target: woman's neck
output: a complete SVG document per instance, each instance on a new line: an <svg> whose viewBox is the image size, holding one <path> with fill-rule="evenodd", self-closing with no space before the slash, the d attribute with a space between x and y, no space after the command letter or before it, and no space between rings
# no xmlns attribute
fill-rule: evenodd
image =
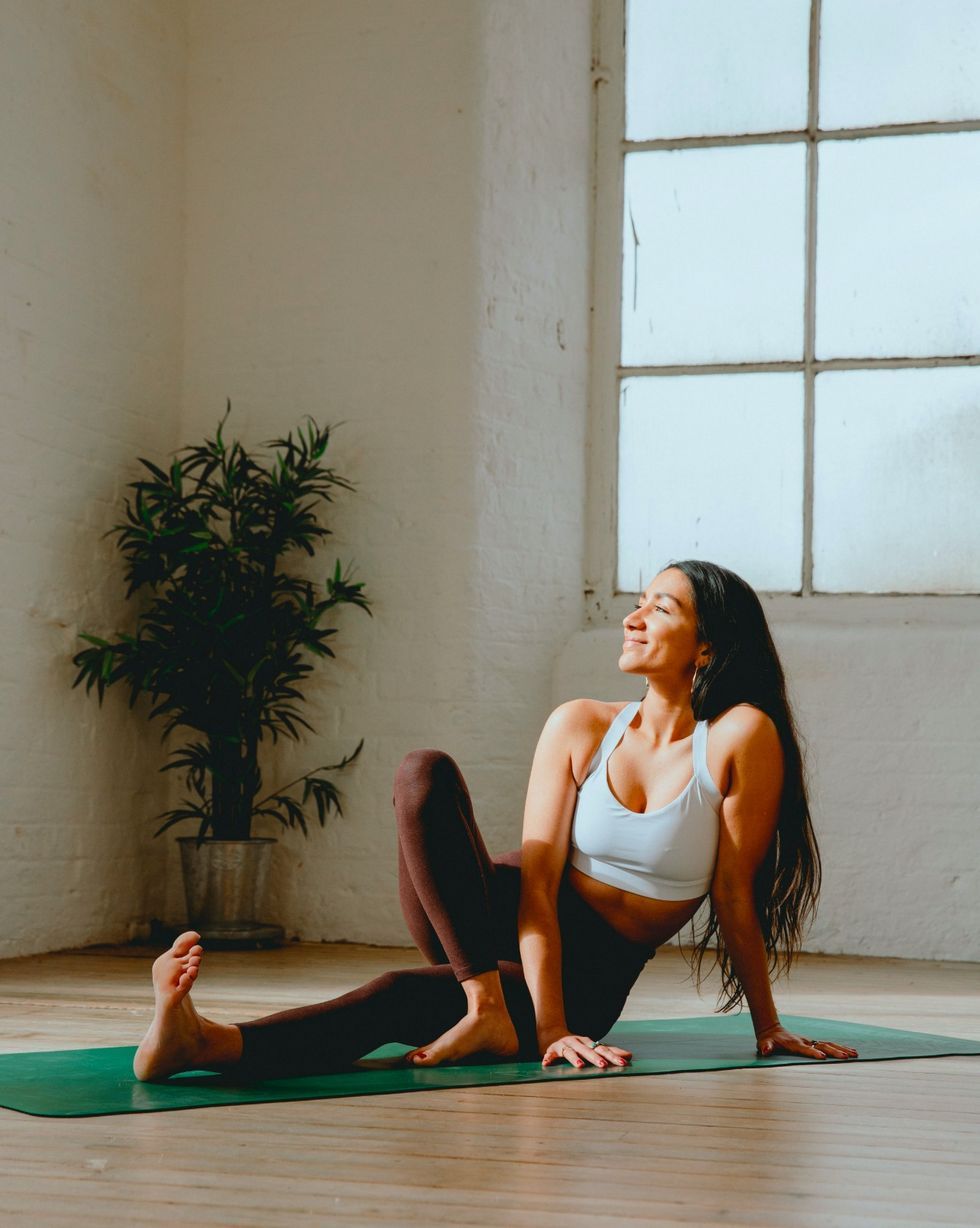
<svg viewBox="0 0 980 1228"><path fill-rule="evenodd" d="M697 723L690 702L690 694L683 689L667 691L649 684L639 709L640 721L639 731L646 742L655 747L672 743L691 736Z"/></svg>

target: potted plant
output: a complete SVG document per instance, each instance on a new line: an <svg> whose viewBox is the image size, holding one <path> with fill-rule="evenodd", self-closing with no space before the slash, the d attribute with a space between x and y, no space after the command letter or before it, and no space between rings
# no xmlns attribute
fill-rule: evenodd
<svg viewBox="0 0 980 1228"><path fill-rule="evenodd" d="M314 668L310 659L335 656L329 642L337 628L320 626L324 617L338 605L353 604L370 613L368 600L338 560L323 587L281 567L285 555L299 548L311 556L328 531L317 515L334 490L354 488L324 463L330 432L313 421L263 446L276 449L272 458L261 459L222 437L230 403L213 439L176 451L168 471L140 457L148 475L129 484L124 521L110 529L126 561L127 598L141 592L145 599L133 633L119 633L114 642L82 632L89 645L72 658L79 671L72 686L96 687L100 706L107 687L123 682L130 688L130 708L143 693L152 701L150 716L164 719L163 741L177 728L187 732L161 770L181 773L187 792L178 805L162 814L157 836L177 823L196 823L196 834L179 839L191 925L213 940L274 941L283 931L259 923L257 910L274 839L252 836L253 819L264 818L307 833L310 802L322 827L330 810L342 813L337 787L326 774L343 768L359 754L363 741L339 762L315 768L266 793L259 761L260 743L300 738L300 728L313 729L298 711L299 685Z"/></svg>

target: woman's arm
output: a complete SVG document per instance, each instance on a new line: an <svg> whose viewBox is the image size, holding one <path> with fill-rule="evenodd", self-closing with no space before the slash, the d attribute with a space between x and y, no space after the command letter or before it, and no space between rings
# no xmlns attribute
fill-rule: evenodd
<svg viewBox="0 0 980 1228"><path fill-rule="evenodd" d="M521 882L518 930L522 966L535 1011L540 1052L553 1040L567 1033L561 979L561 942L557 917L557 895L568 854L572 818L577 793L570 752L583 723L582 701L572 701L557 708L550 716L541 733L532 763L525 808L522 843Z"/></svg>
<svg viewBox="0 0 980 1228"><path fill-rule="evenodd" d="M775 835L783 783L783 755L777 729L769 716L752 707L742 704L725 714L725 737L731 744L731 776L729 790L722 801L719 852L710 893L722 934L750 1009L760 1054L767 1055L777 1048L815 1058L856 1056L855 1050L829 1042L816 1043L797 1036L781 1027L771 990L767 954L754 899L754 879Z"/></svg>
<svg viewBox="0 0 980 1228"><path fill-rule="evenodd" d="M519 945L524 975L535 1010L538 1047L544 1067L563 1060L578 1068L589 1066L626 1065L632 1056L628 1050L604 1043L601 1055L589 1037L569 1033L565 1016L562 981L562 947L557 915L558 890L568 857L572 820L578 795L572 755L595 748L607 724L599 715L603 707L586 700L568 702L554 711L544 727L534 757L526 800L521 865L521 893L518 918Z"/></svg>

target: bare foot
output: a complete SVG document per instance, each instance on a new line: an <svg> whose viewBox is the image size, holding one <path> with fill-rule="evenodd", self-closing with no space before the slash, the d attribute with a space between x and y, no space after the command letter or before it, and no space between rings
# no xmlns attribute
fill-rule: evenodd
<svg viewBox="0 0 980 1228"><path fill-rule="evenodd" d="M199 971L203 949L198 943L199 934L188 930L177 938L170 949L155 960L152 970L155 999L154 1018L136 1053L133 1066L136 1077L142 1081L159 1080L179 1071L199 1068L196 1064L205 1057L207 1045L205 1033L208 1022L198 1015L190 1000L189 991Z"/></svg>
<svg viewBox="0 0 980 1228"><path fill-rule="evenodd" d="M412 1066L431 1066L457 1061L470 1056L514 1057L519 1049L518 1036L506 1007L477 1011L468 1012L461 1021L432 1042L405 1055L406 1062Z"/></svg>

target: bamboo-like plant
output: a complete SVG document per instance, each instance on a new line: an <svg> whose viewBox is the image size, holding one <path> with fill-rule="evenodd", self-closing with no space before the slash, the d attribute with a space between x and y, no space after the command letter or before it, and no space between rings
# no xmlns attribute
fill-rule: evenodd
<svg viewBox="0 0 980 1228"><path fill-rule="evenodd" d="M297 548L314 557L316 544L331 532L318 521L319 503L332 501L332 490L355 488L323 462L331 431L308 418L305 426L262 446L277 449L272 459L255 459L237 441L225 444L222 431L231 408L230 400L213 440L176 451L169 472L140 457L149 476L128 484L135 493L125 501L126 520L110 529L126 561L127 598L144 589L150 599L132 634L119 632L114 643L85 632L79 637L92 645L73 656L79 672L72 685L96 688L100 706L107 686L129 684L131 709L142 693L153 703L149 717L164 717L163 741L178 727L191 732L160 771L181 771L189 793L178 806L161 814L157 836L176 823L196 820L198 838L247 839L254 819L263 815L308 834L306 804L312 799L322 828L331 809L343 813L336 785L323 773L341 770L359 754L363 741L338 763L322 765L262 797L259 745L265 738L299 740L301 727L313 730L297 709L301 683L314 667L306 657L334 657L329 641L337 629L319 624L337 605L354 604L370 614L369 601L338 560L320 593L312 582L279 569L284 555Z"/></svg>

